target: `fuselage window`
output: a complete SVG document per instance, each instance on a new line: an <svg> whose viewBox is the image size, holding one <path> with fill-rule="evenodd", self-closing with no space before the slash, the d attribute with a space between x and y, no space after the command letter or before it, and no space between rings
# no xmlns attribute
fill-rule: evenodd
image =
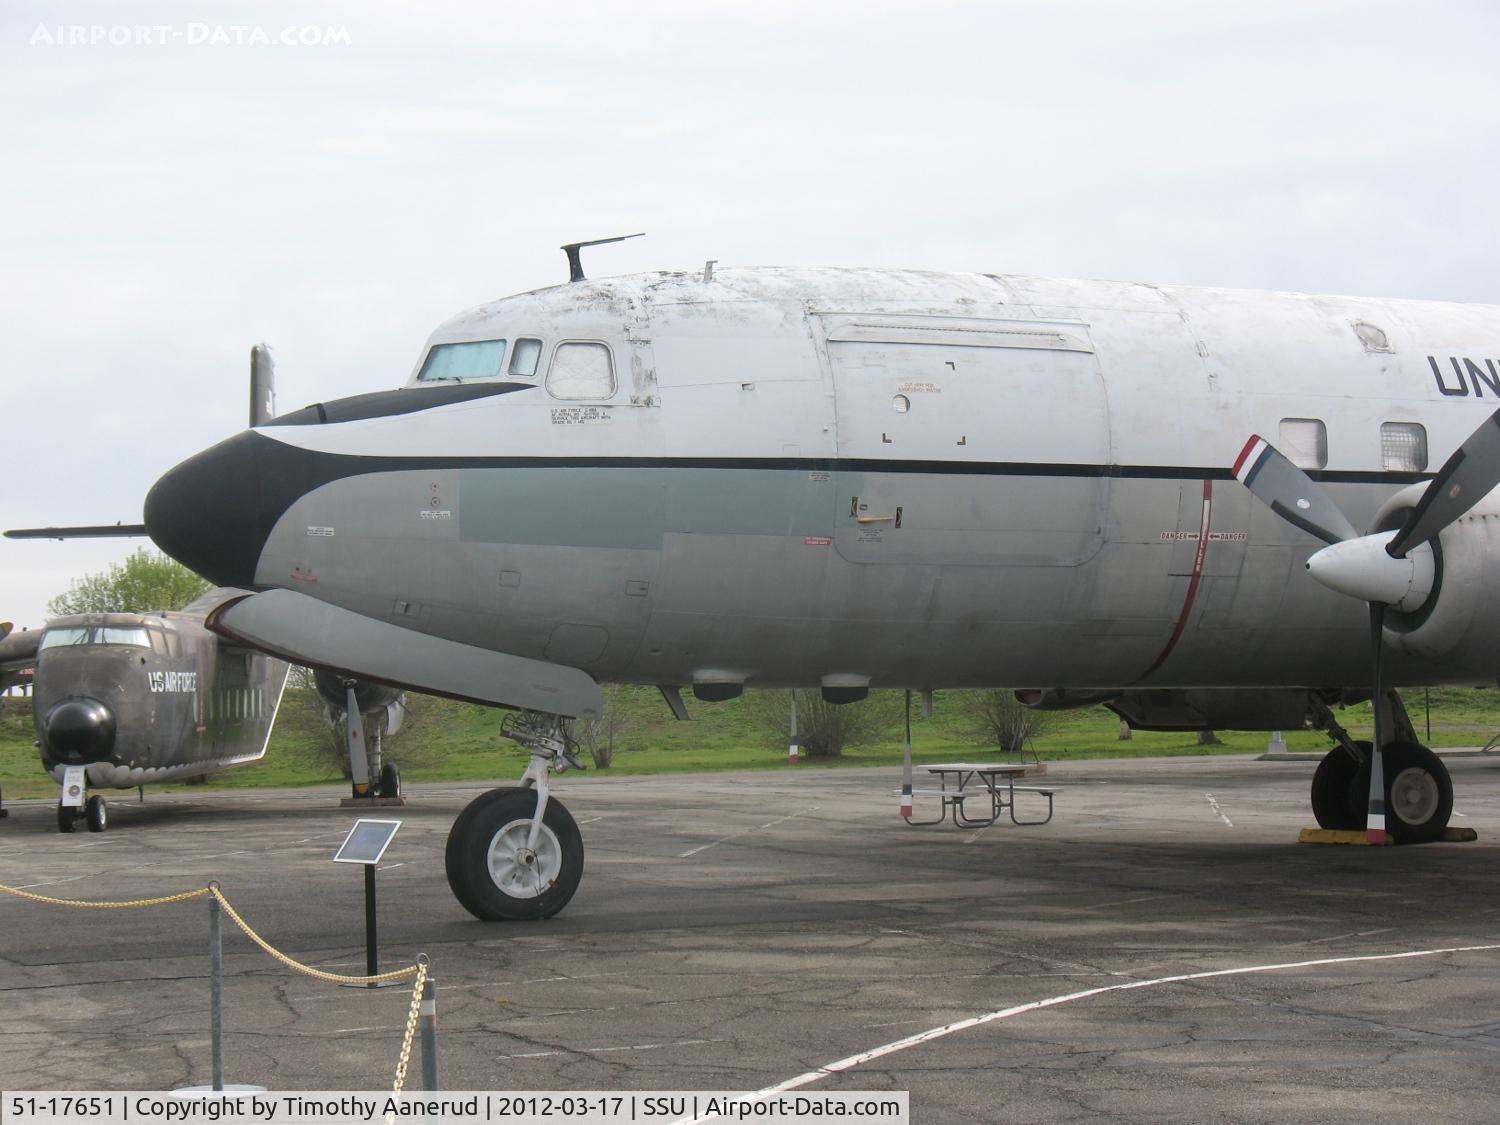
<svg viewBox="0 0 1500 1125"><path fill-rule="evenodd" d="M430 349L418 376L419 381L492 378L500 374L506 348L506 339L484 341L437 344Z"/></svg>
<svg viewBox="0 0 1500 1125"><path fill-rule="evenodd" d="M89 644L90 629L86 627L59 627L45 630L39 644L39 650L54 647Z"/></svg>
<svg viewBox="0 0 1500 1125"><path fill-rule="evenodd" d="M558 346L553 356L546 382L548 392L554 397L561 399L608 399L615 393L615 378L611 354L607 346L601 343L565 343Z"/></svg>
<svg viewBox="0 0 1500 1125"><path fill-rule="evenodd" d="M1428 464L1428 453L1425 429L1420 423L1398 422L1388 422L1381 425L1381 447L1383 468L1390 470L1418 472L1424 471Z"/></svg>
<svg viewBox="0 0 1500 1125"><path fill-rule="evenodd" d="M1285 418L1280 421L1278 447L1296 466L1306 469L1321 469L1326 467L1328 462L1328 446L1326 425L1322 420L1302 418Z"/></svg>
<svg viewBox="0 0 1500 1125"><path fill-rule="evenodd" d="M517 338L513 349L507 374L512 377L531 378L537 374L542 348L542 341L532 338Z"/></svg>

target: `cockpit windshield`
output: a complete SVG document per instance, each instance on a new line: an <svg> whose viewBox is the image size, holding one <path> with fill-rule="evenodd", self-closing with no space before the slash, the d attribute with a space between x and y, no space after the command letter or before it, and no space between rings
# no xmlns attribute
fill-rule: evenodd
<svg viewBox="0 0 1500 1125"><path fill-rule="evenodd" d="M500 375L507 344L505 339L484 341L436 344L430 349L418 375L418 381L492 378Z"/></svg>
<svg viewBox="0 0 1500 1125"><path fill-rule="evenodd" d="M39 649L76 645L99 644L150 647L148 629L138 626L71 626L45 629L39 644Z"/></svg>

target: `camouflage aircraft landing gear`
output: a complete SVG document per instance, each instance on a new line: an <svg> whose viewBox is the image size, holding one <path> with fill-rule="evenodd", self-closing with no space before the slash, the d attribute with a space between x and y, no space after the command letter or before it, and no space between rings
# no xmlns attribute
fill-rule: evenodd
<svg viewBox="0 0 1500 1125"><path fill-rule="evenodd" d="M59 802L56 812L59 833L74 833L80 823L86 824L89 832L97 833L105 831L108 826L108 817L107 804L103 796L93 795L81 806L72 806Z"/></svg>
<svg viewBox="0 0 1500 1125"><path fill-rule="evenodd" d="M80 823L86 824L89 831L96 833L105 831L108 825L107 803L102 796L87 794L87 777L83 767L67 767L64 772L61 795L56 810L58 830L63 833L74 833Z"/></svg>
<svg viewBox="0 0 1500 1125"><path fill-rule="evenodd" d="M1442 837L1452 815L1453 785L1446 767L1432 751L1416 742L1415 732L1396 692L1387 692L1390 721L1381 725L1397 737L1382 748L1386 829L1397 844L1429 842ZM1320 827L1354 832L1365 829L1369 798L1372 742L1352 739L1326 708L1318 716L1319 724L1337 744L1319 764L1312 780L1311 805Z"/></svg>
<svg viewBox="0 0 1500 1125"><path fill-rule="evenodd" d="M568 743L564 722L559 716L515 712L502 723L501 734L525 746L532 755L519 787L493 789L469 804L456 819L447 841L445 863L449 885L461 905L477 918L487 921L551 918L569 902L581 879L585 849L575 820L560 803L548 797L548 772L584 768Z"/></svg>

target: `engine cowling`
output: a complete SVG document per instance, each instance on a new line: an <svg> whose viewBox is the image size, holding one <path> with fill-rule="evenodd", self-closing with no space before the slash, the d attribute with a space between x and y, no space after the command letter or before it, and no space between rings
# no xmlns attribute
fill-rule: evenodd
<svg viewBox="0 0 1500 1125"><path fill-rule="evenodd" d="M1433 578L1430 592L1418 605L1391 609L1385 616L1385 640L1391 648L1458 672L1472 668L1476 675L1490 676L1500 663L1500 582L1492 580L1500 570L1500 489L1496 489L1433 540ZM1377 532L1400 527L1427 487L1420 483L1401 490L1380 509L1373 524Z"/></svg>

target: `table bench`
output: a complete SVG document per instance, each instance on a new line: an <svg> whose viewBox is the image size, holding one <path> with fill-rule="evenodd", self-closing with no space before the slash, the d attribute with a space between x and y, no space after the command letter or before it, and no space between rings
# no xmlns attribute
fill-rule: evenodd
<svg viewBox="0 0 1500 1125"><path fill-rule="evenodd" d="M1026 765L1004 763L940 763L923 765L922 769L939 780L939 788L913 787L912 797L937 798L942 802L938 815L930 819L915 819L911 814L903 817L911 826L923 826L937 824L950 817L957 828L985 828L1007 813L1014 824L1025 826L1046 824L1053 818L1055 787L1014 785L1015 777L1024 773ZM1041 819L1021 819L1016 816L1015 797L1016 792L1039 794L1047 799L1047 816ZM965 810L965 800L979 796L989 802L989 816L971 816Z"/></svg>

